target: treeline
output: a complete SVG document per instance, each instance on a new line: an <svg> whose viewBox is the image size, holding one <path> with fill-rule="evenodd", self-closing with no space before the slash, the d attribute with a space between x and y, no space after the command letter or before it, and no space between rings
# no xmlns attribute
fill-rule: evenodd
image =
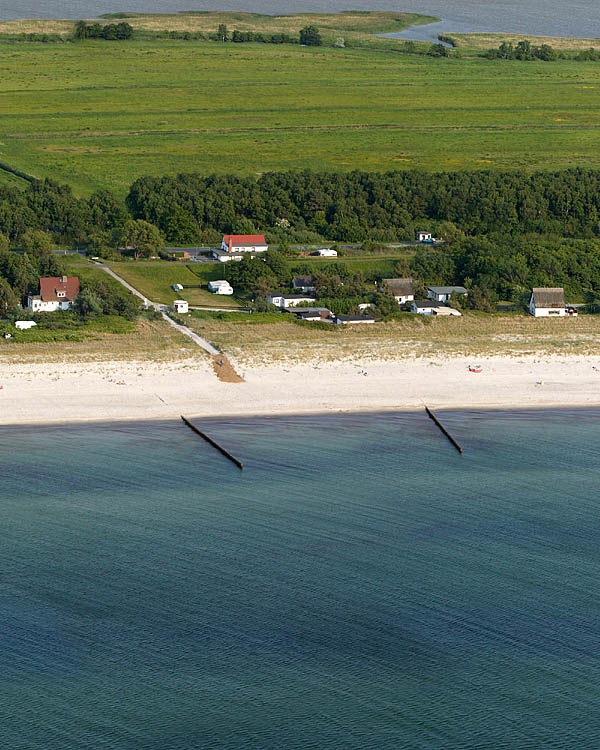
<svg viewBox="0 0 600 750"><path fill-rule="evenodd" d="M122 40L131 39L134 33L134 29L130 24L126 22L103 24L98 23L88 24L84 21L80 21L76 24L73 36L76 39L89 39Z"/></svg>
<svg viewBox="0 0 600 750"><path fill-rule="evenodd" d="M514 45L509 42L504 42L497 48L488 50L485 56L489 59L520 60L524 61L539 60L551 62L560 60L569 59L580 61L596 61L600 60L600 51L593 48L583 50L574 55L558 50L547 44L538 45L534 45L528 40L523 40Z"/></svg>
<svg viewBox="0 0 600 750"><path fill-rule="evenodd" d="M527 174L516 172L454 172L431 174L416 171L377 173L326 173L306 172L267 173L258 178L229 175L202 176L195 173L135 180L124 203L108 191L99 191L87 199L76 198L69 187L50 180L33 181L26 187L0 186L0 231L15 245L28 229L38 229L51 233L55 242L83 247L94 239L109 245L118 239L113 230L121 230L132 220L143 221L158 229L167 243L187 245L217 240L224 233L264 233L271 243L341 241L348 242L413 240L415 229L432 229L450 237L457 233L467 235L536 233L573 237L597 237L600 233L600 170L575 169Z"/></svg>
<svg viewBox="0 0 600 750"><path fill-rule="evenodd" d="M272 242L281 239L303 242L305 237L333 241L360 242L365 240L388 241L414 238L414 229L437 222L450 223L469 235L522 232L584 237L599 235L600 205L600 170L571 169L559 172L454 172L431 174L414 171L379 173L327 173L305 172L267 173L258 178L248 177L183 174L172 177L142 177L133 183L125 203L134 217L157 225L171 243L190 243L201 237L228 232L249 233L266 231Z"/></svg>

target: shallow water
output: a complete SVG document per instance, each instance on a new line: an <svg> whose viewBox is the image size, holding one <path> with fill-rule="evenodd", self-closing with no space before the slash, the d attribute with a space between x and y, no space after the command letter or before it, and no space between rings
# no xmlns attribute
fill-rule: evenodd
<svg viewBox="0 0 600 750"><path fill-rule="evenodd" d="M13 750L258 748L334 748L597 747L600 665L597 655L600 615L597 581L600 570L600 412L450 413L442 417L466 450L461 458L424 415L400 414L203 422L206 430L246 463L242 473L180 423L1 429L0 598L0 746Z"/></svg>
<svg viewBox="0 0 600 750"><path fill-rule="evenodd" d="M125 10L139 12L177 12L181 10L236 10L271 14L302 12L334 12L347 9L392 10L433 15L444 20L435 27L416 27L405 36L415 39L432 39L442 32L496 31L555 36L600 37L600 17L596 0L572 0L568 4L561 0L448 0L403 0L399 4L386 0L324 0L218 0L112 0L6 0L0 6L0 19L25 18L79 18L92 17L105 13Z"/></svg>

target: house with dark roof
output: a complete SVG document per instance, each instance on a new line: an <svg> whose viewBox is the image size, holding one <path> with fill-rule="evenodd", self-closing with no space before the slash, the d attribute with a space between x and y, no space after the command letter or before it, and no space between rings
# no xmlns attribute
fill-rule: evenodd
<svg viewBox="0 0 600 750"><path fill-rule="evenodd" d="M294 276L292 280L292 285L293 289L305 293L311 293L316 291L315 283L315 279L313 275L305 275L303 276Z"/></svg>
<svg viewBox="0 0 600 750"><path fill-rule="evenodd" d="M529 304L529 313L535 317L564 317L567 313L563 288L533 288Z"/></svg>
<svg viewBox="0 0 600 750"><path fill-rule="evenodd" d="M377 322L374 316L368 315L336 315L335 319L335 323L339 325L360 324L371 324Z"/></svg>
<svg viewBox="0 0 600 750"><path fill-rule="evenodd" d="M79 292L80 288L78 277L72 277L63 276L59 277L46 277L40 278L40 294L28 296L27 306L34 312L50 312L60 310L66 310L70 308Z"/></svg>
<svg viewBox="0 0 600 750"><path fill-rule="evenodd" d="M442 302L448 302L454 293L460 296L467 295L468 292L466 288L462 286L428 286L426 288L427 298Z"/></svg>
<svg viewBox="0 0 600 750"><path fill-rule="evenodd" d="M383 293L394 297L399 304L404 304L407 302L414 300L414 285L411 278L385 278L381 280L380 291Z"/></svg>
<svg viewBox="0 0 600 750"><path fill-rule="evenodd" d="M289 307L284 309L285 311L294 315L299 319L326 322L331 322L333 318L333 314L328 308L320 307Z"/></svg>

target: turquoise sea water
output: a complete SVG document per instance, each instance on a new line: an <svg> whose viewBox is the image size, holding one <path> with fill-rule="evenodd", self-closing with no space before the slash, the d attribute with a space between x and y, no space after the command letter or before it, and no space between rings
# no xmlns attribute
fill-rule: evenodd
<svg viewBox="0 0 600 750"><path fill-rule="evenodd" d="M204 421L205 429L246 463L242 473L180 423L161 423L0 429L0 747L12 750L190 750L198 748L597 748L600 734L600 596L600 412L448 413L442 417L466 449L461 458L423 415L408 414Z"/></svg>

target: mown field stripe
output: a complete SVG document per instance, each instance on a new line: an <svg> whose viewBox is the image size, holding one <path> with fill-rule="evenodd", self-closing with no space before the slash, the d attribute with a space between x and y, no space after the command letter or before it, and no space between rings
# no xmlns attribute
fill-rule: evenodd
<svg viewBox="0 0 600 750"><path fill-rule="evenodd" d="M78 138L166 136L179 135L224 135L238 133L297 132L312 131L392 130L414 132L463 132L560 131L569 131L573 130L590 131L600 130L600 124L559 124L485 125L447 126L417 126L397 124L388 124L319 125L287 126L269 126L257 128L232 128L165 130L107 131L93 131L66 133L2 134L3 138L15 140L44 140Z"/></svg>

